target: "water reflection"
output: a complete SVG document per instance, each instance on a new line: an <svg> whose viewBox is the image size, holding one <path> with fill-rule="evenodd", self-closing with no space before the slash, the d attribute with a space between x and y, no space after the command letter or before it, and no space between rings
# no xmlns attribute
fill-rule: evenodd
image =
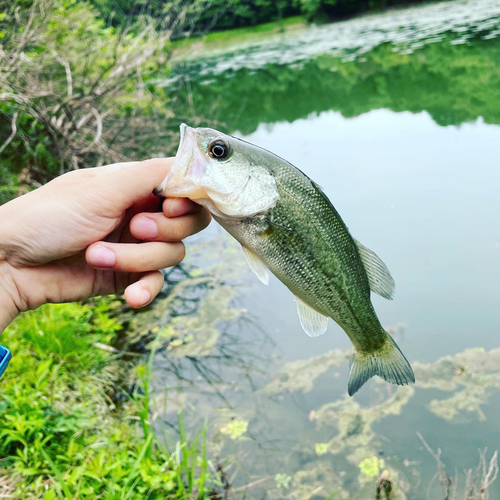
<svg viewBox="0 0 500 500"><path fill-rule="evenodd" d="M437 124L444 126L473 122L480 117L487 123L500 124L500 62L498 40L472 40L469 45L452 45L449 40L425 46L411 55L394 52L391 44L385 44L351 62L344 62L338 57L323 55L298 66L291 66L272 64L258 71L244 69L215 77L208 82L200 81L196 68L190 68L188 85L184 79L177 82L177 114L184 118L194 113L198 117L206 117L205 124L215 124L229 132L239 131L243 135L251 134L263 123L290 122L329 110L336 110L348 119L376 109L387 109L397 112L408 111L412 113L426 111Z"/></svg>

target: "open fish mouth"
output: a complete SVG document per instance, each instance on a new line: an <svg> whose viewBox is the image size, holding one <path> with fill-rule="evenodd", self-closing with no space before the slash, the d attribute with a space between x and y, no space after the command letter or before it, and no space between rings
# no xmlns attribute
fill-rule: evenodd
<svg viewBox="0 0 500 500"><path fill-rule="evenodd" d="M196 132L194 128L190 127L183 122L180 126L180 135L179 146L173 163L165 179L153 192L156 195L166 196L179 195L179 186L186 177L197 178L203 173L204 161L199 162L200 158L195 159L199 161L192 161L200 155L196 155L197 147L197 143Z"/></svg>
<svg viewBox="0 0 500 500"><path fill-rule="evenodd" d="M186 136L192 135L196 141L195 129L191 127L184 123L180 124L180 133L179 144L172 169L174 169L179 161L185 154L189 152L189 148L187 146L185 139ZM189 146L193 146L190 143Z"/></svg>

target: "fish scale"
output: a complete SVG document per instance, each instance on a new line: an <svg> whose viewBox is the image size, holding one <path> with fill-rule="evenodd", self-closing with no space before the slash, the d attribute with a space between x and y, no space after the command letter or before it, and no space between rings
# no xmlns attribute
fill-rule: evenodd
<svg viewBox="0 0 500 500"><path fill-rule="evenodd" d="M371 304L368 280L355 244L342 220L322 191L301 172L291 165L276 165L270 168L276 179L280 197L275 207L269 210L258 220L249 218L242 221L229 221L216 217L219 223L239 241L259 255L272 272L298 297L324 315L332 318L344 329L358 351L378 349L383 346L387 334L383 329ZM274 230L267 236L267 224L267 219Z"/></svg>
<svg viewBox="0 0 500 500"><path fill-rule="evenodd" d="M241 140L207 128L193 129L182 124L179 150L169 175L156 191L166 196L187 197L209 209L219 224L241 243L252 271L267 285L269 269L295 296L301 325L310 336L321 335L326 329L327 318L331 318L343 328L353 345L348 387L351 396L372 376L378 375L387 381L402 385L414 382L414 375L410 365L392 338L382 327L371 303L370 292L378 293L387 298L392 298L395 283L385 265L373 252L362 245L352 237L342 219L320 187L290 163L268 151Z"/></svg>

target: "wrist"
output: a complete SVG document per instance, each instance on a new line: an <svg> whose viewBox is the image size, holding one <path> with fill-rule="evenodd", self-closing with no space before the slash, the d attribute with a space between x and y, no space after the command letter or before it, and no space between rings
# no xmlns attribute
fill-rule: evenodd
<svg viewBox="0 0 500 500"><path fill-rule="evenodd" d="M7 259L7 251L10 231L9 224L5 222L10 220L9 212L8 210L11 202L0 206L0 219L1 223L0 232L0 319L0 333L4 330L13 319L18 315L20 311L18 306L19 302L16 298L18 295L12 268Z"/></svg>
<svg viewBox="0 0 500 500"><path fill-rule="evenodd" d="M8 325L20 312L15 298L16 290L16 286L11 273L10 273L8 264L0 260L0 334Z"/></svg>

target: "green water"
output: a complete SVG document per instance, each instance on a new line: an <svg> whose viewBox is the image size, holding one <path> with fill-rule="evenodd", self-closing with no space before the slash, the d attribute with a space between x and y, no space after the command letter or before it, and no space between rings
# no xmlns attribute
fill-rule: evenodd
<svg viewBox="0 0 500 500"><path fill-rule="evenodd" d="M211 125L255 143L291 161L322 186L356 238L379 254L396 278L396 297L391 303L375 296L373 302L382 323L391 329L399 345L414 366L418 382L414 388L395 388L374 379L353 398L346 397L349 340L333 321L323 337L311 339L301 331L291 294L276 279L266 288L246 269L241 252L214 222L206 233L188 243L190 251L184 274L173 274L169 288L176 299L158 303L153 313L158 329L166 330L167 344L157 355L155 389L161 401L164 387L169 386L167 421L173 422L175 409L185 406L193 422L209 421L211 445L222 457L229 456L228 473L238 487L251 483L250 489L235 492L243 498L294 499L346 498L375 499L375 480L385 467L398 485L396 498L424 499L437 467L415 433L419 431L434 449L440 448L451 476L478 463L477 449L488 447L488 456L500 446L500 316L500 38L500 1L461 1L397 11L322 27L305 27L288 34L224 42L225 46L198 48L182 56L165 84L175 106L177 119L193 125ZM441 499L439 480L430 485L430 498ZM490 498L500 497L499 482L491 488Z"/></svg>

